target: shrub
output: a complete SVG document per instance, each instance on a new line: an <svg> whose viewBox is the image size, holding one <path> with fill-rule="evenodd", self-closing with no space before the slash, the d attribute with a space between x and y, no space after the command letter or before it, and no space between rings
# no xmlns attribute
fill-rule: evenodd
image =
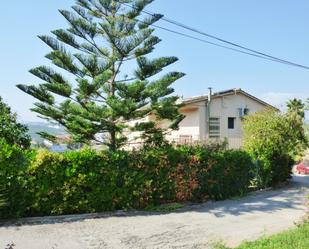
<svg viewBox="0 0 309 249"><path fill-rule="evenodd" d="M148 182L144 181L143 172L137 168L134 170L129 160L127 152L107 153L98 154L94 151L88 149L78 152L69 152L62 154L57 154L46 151L40 151L29 170L30 177L28 186L31 191L34 198L30 210L30 215L41 214L53 214L74 213L95 212L119 209L122 208L132 208L132 203L139 203L147 189Z"/></svg>
<svg viewBox="0 0 309 249"><path fill-rule="evenodd" d="M238 150L209 151L204 149L202 147L194 148L193 153L196 159L198 183L198 187L195 191L195 197L200 200L207 199L219 200L234 196L241 195L248 191L251 179L252 163L250 156L246 152Z"/></svg>
<svg viewBox="0 0 309 249"><path fill-rule="evenodd" d="M269 110L263 111L247 117L244 122L244 133L245 141L244 148L252 157L256 161L255 165L256 165L255 171L258 184L261 187L273 186L285 181L291 176L291 169L294 162L293 159L295 155L299 152L299 145L304 141L300 141L299 131L294 126L291 116L282 114L274 110L270 109Z"/></svg>
<svg viewBox="0 0 309 249"><path fill-rule="evenodd" d="M7 217L23 215L27 206L26 199L27 191L25 187L26 181L26 171L30 161L32 154L31 152L24 152L21 148L16 145L10 145L6 143L7 142L0 138L0 184L2 193L5 200L5 206L1 208L0 218Z"/></svg>
<svg viewBox="0 0 309 249"><path fill-rule="evenodd" d="M9 106L3 102L1 96L0 99L0 138L8 143L8 144L15 145L19 146L23 148L29 148L30 146L31 139L29 135L27 134L28 130L28 128L24 125L17 122L17 114L12 112Z"/></svg>
<svg viewBox="0 0 309 249"><path fill-rule="evenodd" d="M1 211L6 204L6 200L3 193L4 191L0 189L0 209ZM0 214L1 215L1 212ZM1 216L0 217L1 219Z"/></svg>
<svg viewBox="0 0 309 249"><path fill-rule="evenodd" d="M223 150L218 147L207 148L202 146L182 146L174 148L170 145L158 148L146 148L140 151L127 152L123 151L113 152L98 152L88 149L63 153L53 153L42 150L35 153L23 153L14 147L16 153L5 152L16 158L12 161L1 164L1 180L8 186L14 187L8 196L14 201L9 203L7 215L29 216L42 215L54 215L93 212L110 211L120 209L143 209L150 206L181 201L196 201L212 199L222 199L241 194L247 191L251 178L250 171L252 167L250 157L244 151Z"/></svg>

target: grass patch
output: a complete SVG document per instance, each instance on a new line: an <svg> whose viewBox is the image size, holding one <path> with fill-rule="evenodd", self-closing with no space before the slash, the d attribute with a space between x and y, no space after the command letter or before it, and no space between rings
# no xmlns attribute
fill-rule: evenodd
<svg viewBox="0 0 309 249"><path fill-rule="evenodd" d="M177 211L179 209L183 208L184 206L183 204L177 203L169 203L171 204L166 204L158 206L150 206L146 208L146 211L163 212L170 212Z"/></svg>
<svg viewBox="0 0 309 249"><path fill-rule="evenodd" d="M245 242L236 249L309 249L309 222L307 222L301 225L296 228L291 229L285 232L281 233L268 237L263 238L253 242ZM216 245L215 248L218 249L230 249L222 245Z"/></svg>

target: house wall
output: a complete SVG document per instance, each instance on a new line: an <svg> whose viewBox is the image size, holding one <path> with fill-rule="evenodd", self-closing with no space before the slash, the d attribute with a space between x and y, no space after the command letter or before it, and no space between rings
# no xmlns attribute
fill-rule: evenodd
<svg viewBox="0 0 309 249"><path fill-rule="evenodd" d="M227 138L229 143L230 148L237 148L241 147L243 134L242 129L242 121L239 115L239 108L248 108L251 114L266 108L266 106L238 92L237 94L217 97L214 97L211 102L209 107L210 115L208 115L208 107L206 107L206 101L201 101L186 105L180 109L180 113L184 114L185 118L180 122L178 130L169 133L166 138L171 142L181 143L186 142L194 142L198 141L205 142L209 142L208 119L210 117L215 117L220 118L220 139L224 139ZM140 136L140 132L127 132L128 139L133 142L128 146L131 148L135 148L141 145L143 141L135 138ZM228 120L229 116L235 118L235 125L234 129L228 129ZM156 119L152 116L149 116L142 120L134 121L129 124L133 126L137 122L143 122ZM167 128L170 124L168 120L163 120L157 125L162 128Z"/></svg>
<svg viewBox="0 0 309 249"><path fill-rule="evenodd" d="M200 123L203 117L203 113L201 116L201 112L200 105L203 105L203 103L195 103L191 105L186 105L185 108L180 109L180 113L181 113L186 116L185 117L181 122L179 125L179 129L170 133L167 138L172 141L178 142L180 136L191 136L193 141L201 140L200 139L200 134L201 130L200 127Z"/></svg>
<svg viewBox="0 0 309 249"><path fill-rule="evenodd" d="M243 134L242 127L242 121L239 115L239 108L249 108L249 114L251 114L261 110L265 109L265 105L262 104L242 94L235 95L229 95L227 96L214 98L211 102L210 107L210 117L220 117L220 139L227 138L242 138ZM235 125L234 129L228 129L228 118L230 117L235 118Z"/></svg>
<svg viewBox="0 0 309 249"><path fill-rule="evenodd" d="M133 132L131 130L127 130L124 134L127 138L128 140L127 144L123 147L125 150L129 150L136 149L140 148L143 144L143 142L141 138L140 137L142 133L137 131ZM153 117L154 116L147 116L144 118L128 122L127 124L129 127L133 127L138 123L140 123L152 121Z"/></svg>
<svg viewBox="0 0 309 249"><path fill-rule="evenodd" d="M220 139L227 138L231 148L239 148L242 144L243 131L242 130L242 121L239 115L239 108L248 108L251 114L261 110L265 109L265 105L262 104L242 94L233 95L229 95L222 97L217 97L213 98L210 104L210 117L216 117L220 118ZM172 132L168 137L169 140L178 141L180 136L192 136L193 141L209 141L208 120L208 113L205 101L201 101L190 105L187 105L179 111L187 117L179 124L179 130ZM234 129L228 129L228 118L230 117L235 118Z"/></svg>

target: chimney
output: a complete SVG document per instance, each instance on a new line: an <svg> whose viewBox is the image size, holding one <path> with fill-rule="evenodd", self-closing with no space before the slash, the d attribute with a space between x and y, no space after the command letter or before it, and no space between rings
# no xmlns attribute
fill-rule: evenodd
<svg viewBox="0 0 309 249"><path fill-rule="evenodd" d="M208 102L210 102L212 98L212 88L210 87L207 89L209 90L208 93Z"/></svg>

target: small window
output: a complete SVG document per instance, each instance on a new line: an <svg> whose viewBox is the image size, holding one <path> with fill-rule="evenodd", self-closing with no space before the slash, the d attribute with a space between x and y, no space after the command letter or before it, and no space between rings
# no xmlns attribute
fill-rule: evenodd
<svg viewBox="0 0 309 249"><path fill-rule="evenodd" d="M228 120L228 129L234 129L235 127L235 118L233 117L229 117Z"/></svg>

